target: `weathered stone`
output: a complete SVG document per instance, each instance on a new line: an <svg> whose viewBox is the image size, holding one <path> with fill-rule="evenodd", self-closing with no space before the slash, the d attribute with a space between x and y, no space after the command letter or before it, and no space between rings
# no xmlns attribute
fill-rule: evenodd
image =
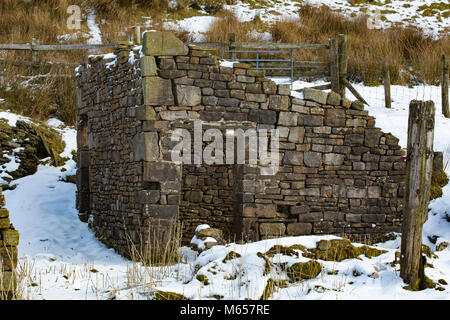
<svg viewBox="0 0 450 320"><path fill-rule="evenodd" d="M250 109L248 120L256 122L262 124L275 124L277 120L277 116L275 111L269 110L256 110L252 109L251 111Z"/></svg>
<svg viewBox="0 0 450 320"><path fill-rule="evenodd" d="M289 109L290 101L288 96L272 95L269 98L269 109L275 110L278 111L286 111Z"/></svg>
<svg viewBox="0 0 450 320"><path fill-rule="evenodd" d="M159 105L174 105L174 98L172 92L172 85L170 80L163 79L159 77L145 77L143 80L143 85L144 105L148 105L152 106Z"/></svg>
<svg viewBox="0 0 450 320"><path fill-rule="evenodd" d="M144 77L153 76L157 76L157 68L155 58L152 56L142 56L140 62L141 60L141 75Z"/></svg>
<svg viewBox="0 0 450 320"><path fill-rule="evenodd" d="M345 110L341 109L327 109L325 115L325 125L333 127L344 127L346 123L346 121Z"/></svg>
<svg viewBox="0 0 450 320"><path fill-rule="evenodd" d="M159 159L159 145L158 134L155 132L141 132L136 134L133 140L133 148L135 155L135 161L155 161Z"/></svg>
<svg viewBox="0 0 450 320"><path fill-rule="evenodd" d="M311 152L309 151L304 153L304 162L307 167L313 167L311 168L320 167L322 156L321 158L321 153L317 152Z"/></svg>
<svg viewBox="0 0 450 320"><path fill-rule="evenodd" d="M160 191L158 190L140 190L138 194L138 199L139 203L144 204L153 204L158 203L158 202L160 199Z"/></svg>
<svg viewBox="0 0 450 320"><path fill-rule="evenodd" d="M277 86L275 82L271 80L267 81L265 81L262 83L263 91L265 94L273 95L277 93Z"/></svg>
<svg viewBox="0 0 450 320"><path fill-rule="evenodd" d="M177 164L166 162L148 162L144 164L143 180L146 181L159 182L180 180L179 166Z"/></svg>
<svg viewBox="0 0 450 320"><path fill-rule="evenodd" d="M328 93L327 102L328 105L338 106L341 105L341 96L337 93L333 91L332 91Z"/></svg>
<svg viewBox="0 0 450 320"><path fill-rule="evenodd" d="M292 236L307 235L311 234L312 232L312 224L310 223L292 223L287 225L287 234Z"/></svg>
<svg viewBox="0 0 450 320"><path fill-rule="evenodd" d="M261 235L268 236L280 236L285 234L286 228L284 224L282 223L261 223L259 229Z"/></svg>
<svg viewBox="0 0 450 320"><path fill-rule="evenodd" d="M180 56L187 55L189 50L187 46L179 39L172 33L168 32L159 32L149 31L144 33L143 37L143 41L142 50L144 55L153 56Z"/></svg>
<svg viewBox="0 0 450 320"><path fill-rule="evenodd" d="M201 103L202 98L201 94L201 90L199 87L182 85L177 85L176 88L176 94L177 104L180 106L193 106L200 105Z"/></svg>
<svg viewBox="0 0 450 320"><path fill-rule="evenodd" d="M285 154L284 159L284 163L286 164L299 165L303 165L303 152L290 151L286 151Z"/></svg>
<svg viewBox="0 0 450 320"><path fill-rule="evenodd" d="M279 84L278 87L278 93L279 95L290 96L291 92L291 85L289 84Z"/></svg>
<svg viewBox="0 0 450 320"><path fill-rule="evenodd" d="M143 205L143 210L142 214L145 215L152 217L150 218L163 219L173 219L177 217L178 215L178 206L176 205L162 205L147 204Z"/></svg>
<svg viewBox="0 0 450 320"><path fill-rule="evenodd" d="M156 112L154 111L154 107L150 106L140 106L136 108L135 115L137 120L145 121L148 120L156 120Z"/></svg>
<svg viewBox="0 0 450 320"><path fill-rule="evenodd" d="M303 143L305 132L305 128L303 127L292 127L294 128L290 128L289 133L288 140L289 142L298 143Z"/></svg>
<svg viewBox="0 0 450 320"><path fill-rule="evenodd" d="M365 131L364 141L364 145L368 147L378 147L379 143L380 143L380 139L382 135L380 129L374 128L366 128Z"/></svg>
<svg viewBox="0 0 450 320"><path fill-rule="evenodd" d="M366 198L367 196L367 194L366 189L354 188L349 188L347 191L347 197L350 198Z"/></svg>
<svg viewBox="0 0 450 320"><path fill-rule="evenodd" d="M355 101L351 104L350 109L361 111L364 110L364 105L361 101L357 100Z"/></svg>
<svg viewBox="0 0 450 320"><path fill-rule="evenodd" d="M324 164L329 165L338 166L343 164L345 156L342 154L330 153L326 153L325 155L324 153L324 158L323 160Z"/></svg>
<svg viewBox="0 0 450 320"><path fill-rule="evenodd" d="M278 122L279 125L288 126L296 126L298 121L297 118L297 113L291 112L280 112Z"/></svg>
<svg viewBox="0 0 450 320"><path fill-rule="evenodd" d="M305 88L303 92L304 94L304 99L307 100L313 101L323 105L327 104L328 93L323 91L309 88Z"/></svg>

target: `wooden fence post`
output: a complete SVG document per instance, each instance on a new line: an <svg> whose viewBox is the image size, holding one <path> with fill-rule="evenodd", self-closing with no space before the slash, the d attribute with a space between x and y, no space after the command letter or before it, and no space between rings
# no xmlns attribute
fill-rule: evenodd
<svg viewBox="0 0 450 320"><path fill-rule="evenodd" d="M229 50L235 50L235 47L233 46L233 42L236 42L236 34L233 32L229 32L231 33L228 33L227 37L229 44ZM232 52L230 58L234 60L235 58L236 60L236 53L234 52Z"/></svg>
<svg viewBox="0 0 450 320"><path fill-rule="evenodd" d="M336 39L331 39L329 40L330 52L330 79L332 92L333 91L337 93L340 93L339 79L339 68L338 64L339 64L338 50L337 43Z"/></svg>
<svg viewBox="0 0 450 320"><path fill-rule="evenodd" d="M38 67L40 62L40 53L38 50L34 50L33 47L39 45L40 43L41 42L37 39L33 38L32 41L31 45L32 51L32 63L33 67Z"/></svg>
<svg viewBox="0 0 450 320"><path fill-rule="evenodd" d="M390 75L388 67L385 63L383 66L383 78L385 97L385 107L387 108L391 108L391 96L390 85L391 87L390 79Z"/></svg>
<svg viewBox="0 0 450 320"><path fill-rule="evenodd" d="M134 42L134 33L131 31L127 31L126 36L127 40L126 40L128 43L133 44Z"/></svg>
<svg viewBox="0 0 450 320"><path fill-rule="evenodd" d="M428 206L430 195L430 188L432 172L433 156L433 147L435 116L435 110L433 101L416 101L414 100L410 102L409 110L407 152L407 172L405 190L405 208L403 216L401 244L400 275L405 282L408 283L411 290L418 290L423 288L425 278L424 273L424 264L425 260L422 256L422 240L423 224L426 220L428 216Z"/></svg>
<svg viewBox="0 0 450 320"><path fill-rule="evenodd" d="M349 55L350 45L350 38L348 35L340 34L339 37L338 49L339 51L338 55L339 67L339 92L342 97L345 97L345 85L343 82L344 78L346 81L347 72L347 68Z"/></svg>
<svg viewBox="0 0 450 320"><path fill-rule="evenodd" d="M139 25L138 25L134 27L134 33L135 43L139 45L141 44L142 37L141 34L141 29Z"/></svg>
<svg viewBox="0 0 450 320"><path fill-rule="evenodd" d="M442 59L442 82L441 86L442 90L442 113L446 118L450 118L449 101L449 97L448 93L449 87L449 56L443 54Z"/></svg>

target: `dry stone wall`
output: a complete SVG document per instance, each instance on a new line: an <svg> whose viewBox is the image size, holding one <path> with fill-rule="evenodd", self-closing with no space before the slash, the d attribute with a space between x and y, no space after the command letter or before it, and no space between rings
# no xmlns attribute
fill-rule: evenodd
<svg viewBox="0 0 450 320"><path fill-rule="evenodd" d="M19 241L19 232L15 230L10 221L9 212L5 207L5 199L3 194L2 196L2 190L0 187L0 299L3 297L10 297L16 288L16 277L14 273L17 263L17 259L18 253L17 248Z"/></svg>
<svg viewBox="0 0 450 320"><path fill-rule="evenodd" d="M334 233L357 239L373 239L386 232L399 231L402 210L405 169L404 152L398 144L397 138L375 127L375 121L358 101L352 102L336 94L310 89L305 91L302 99L291 96L289 85L278 85L264 77L264 71L251 69L248 64L236 63L231 67L222 66L208 48L186 46L170 33L146 32L144 36L142 49L121 48L112 56L95 56L78 68L78 145L79 149L78 202L81 218L90 221L101 239L125 255L129 255L130 242L143 242L142 234L150 234L148 242L165 236L147 231L157 226L167 229L175 221L183 221L185 240L192 236L196 225L206 223L223 231L228 240L235 238L252 241L278 236ZM191 163L183 165L172 161L172 148L178 144L171 136L178 129L186 129L194 138L196 123L201 125L201 132L213 128L225 134L229 129L278 129L280 169L274 176L261 171L262 164Z"/></svg>

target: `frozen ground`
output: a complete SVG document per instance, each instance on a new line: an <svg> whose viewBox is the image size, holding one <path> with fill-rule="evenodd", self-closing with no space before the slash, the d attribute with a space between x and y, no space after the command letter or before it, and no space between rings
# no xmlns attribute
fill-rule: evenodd
<svg viewBox="0 0 450 320"><path fill-rule="evenodd" d="M182 248L183 262L170 267L146 268L125 259L98 241L86 223L79 222L75 205L75 185L61 181L65 174L75 174L75 164L71 159L63 167L67 171L41 164L36 174L15 181L16 189L4 192L13 223L21 235L19 248L20 264L18 269L24 277L21 283L24 298L31 299L144 299L153 298L155 289L179 293L194 299L214 299L220 296L224 299L260 298L269 278L286 279L286 273L276 268L269 274L264 275L264 259L257 257L257 252L265 252L275 244L289 245L298 244L308 247L314 247L317 240L335 238L331 236L293 237L263 241L242 245L233 244L215 247L199 255L188 248ZM398 267L390 265L400 244L399 238L377 246L389 251L375 258L349 259L339 263L322 261L325 270L316 278L276 290L271 297L276 299L450 299L449 286L442 285L445 291L430 289L420 292L412 292L402 289L403 284L399 276ZM376 116L376 125L400 138L400 144L404 147L406 143L406 131L409 99L416 99L422 89L430 93L430 98L437 102L435 150L448 151L449 121L440 115L439 92L432 87L404 88L401 95L395 96L392 110L384 109L382 87L355 86L368 101L371 107L366 107L370 114ZM431 210L424 229L424 243L435 249L435 245L429 242L428 236L439 236L436 244L450 240L450 224L443 218L450 209L450 185L443 188L443 197L432 201L430 205ZM450 283L450 247L428 261L435 267L426 269L426 274L435 281L442 279ZM59 120L53 119L47 123L60 131L66 143L66 148L63 154L67 156L76 146L76 130L65 127ZM299 257L275 255L271 260L274 264L283 263L291 264L308 260L299 253ZM24 119L7 111L0 113L0 118L6 118L13 126L17 118ZM238 252L242 257L226 262L221 262L230 250ZM207 286L195 278L199 275L205 275L210 282ZM320 84L295 82L295 88ZM284 82L288 79L277 79L277 82Z"/></svg>

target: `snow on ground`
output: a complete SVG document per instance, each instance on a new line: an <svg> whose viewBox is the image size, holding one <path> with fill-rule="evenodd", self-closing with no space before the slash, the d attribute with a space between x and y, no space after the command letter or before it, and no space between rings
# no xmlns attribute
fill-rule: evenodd
<svg viewBox="0 0 450 320"><path fill-rule="evenodd" d="M169 21L164 24L165 28L172 30L177 30L177 31L181 30L188 31L192 41L199 42L204 41L204 33L207 32L213 22L219 18L211 16L195 16L181 20L175 21Z"/></svg>
<svg viewBox="0 0 450 320"><path fill-rule="evenodd" d="M325 5L337 12L349 17L355 17L362 13L369 15L368 27L373 28L387 28L393 25L400 24L406 26L410 25L423 29L425 33L435 37L447 33L450 26L450 20L448 16L450 9L440 10L435 8L429 9L423 6L437 5L441 1L431 0L412 0L408 1L400 0L385 1L381 0L373 3L365 2L357 4L353 4L348 0L308 0L303 3L308 3L314 6L320 6ZM266 0L264 1L239 1L233 5L224 5L224 9L233 12L238 19L243 22L251 21L258 17L263 21L270 24L278 20L286 20L298 18L298 9L302 2L294 0ZM169 21L165 23L165 27L169 29L181 30L188 31L193 41L204 41L204 34L217 17L201 15L203 16L196 16L176 21ZM269 33L264 33L260 39L264 41L270 41L271 37ZM147 20L147 24L151 24L151 17L142 17Z"/></svg>
<svg viewBox="0 0 450 320"><path fill-rule="evenodd" d="M94 10L91 10L87 18L87 25L89 29L90 38L87 41L88 44L102 44L101 30L95 20L96 20L96 15Z"/></svg>
<svg viewBox="0 0 450 320"><path fill-rule="evenodd" d="M286 281L286 272L281 270L281 265L309 261L300 252L298 257L276 255L270 259L275 266L271 273L264 274L265 260L257 255L265 252L276 244L287 246L299 244L311 249L318 240L337 238L333 236L315 236L291 237L261 241L249 244L230 244L223 246L216 246L199 254L186 247L180 249L183 259L181 263L163 267L144 267L123 258L100 242L86 224L79 221L75 204L76 185L60 181L66 174L75 174L76 164L71 159L62 167L57 168L42 164L34 175L15 180L16 188L4 192L14 226L20 231L19 258L18 270L22 276L20 284L25 299L145 299L154 298L155 290L175 292L192 299L214 299L220 296L224 299L260 298L269 278ZM402 289L404 285L399 276L398 265L390 265L400 245L400 238L376 245L389 252L370 259L363 256L358 259L348 259L341 262L320 261L324 269L317 278L295 284L288 284L286 288L278 288L273 294L272 299L450 299L449 285L441 285L446 291L430 289L419 292L412 292ZM447 135L450 130L449 121L440 115L439 91L430 86L401 89L402 95L393 95L393 109L384 109L383 87L365 87L355 84L356 88L369 103L369 114L376 116L376 125L400 138L400 144L404 147L406 143L406 131L409 100L419 98L423 89L436 103L436 121L435 150L448 150ZM444 218L450 210L450 186L445 186L442 198L431 201L429 218L424 227L424 243L436 249L427 236L438 236L437 244L450 240L450 224ZM436 253L438 257L427 260L435 267L426 269L426 273L434 282L443 279L450 284L450 248ZM57 119L51 119L46 123L60 132L67 145L62 156L69 156L76 147L76 130L66 127ZM18 119L28 119L5 111L0 113L0 118L5 118L13 126ZM230 250L239 253L242 257L223 262ZM295 81L294 88L316 85L322 82L310 83ZM207 277L208 285L199 280L199 274ZM288 82L288 79L276 79L277 82Z"/></svg>

